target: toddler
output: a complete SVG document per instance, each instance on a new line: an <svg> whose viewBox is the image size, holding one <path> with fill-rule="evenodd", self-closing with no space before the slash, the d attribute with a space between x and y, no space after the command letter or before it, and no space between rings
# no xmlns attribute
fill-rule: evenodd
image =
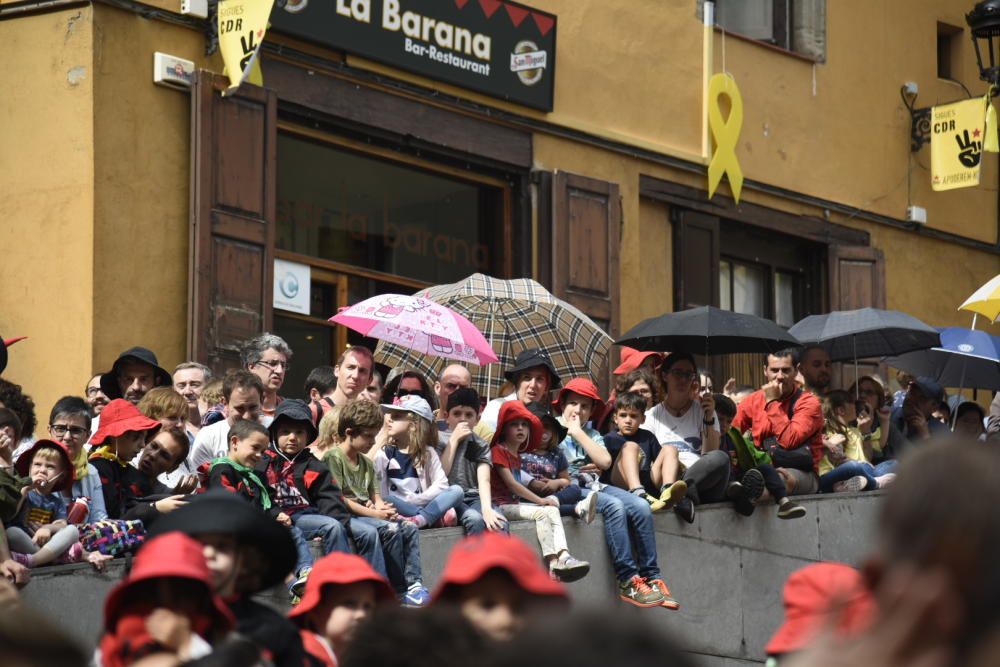
<svg viewBox="0 0 1000 667"><path fill-rule="evenodd" d="M69 454L61 444L50 440L38 440L17 460L16 469L19 475L30 478L30 483L22 491L24 498L20 512L13 525L7 528L8 544L14 558L27 567L36 567L49 564L61 558L65 562L73 562L80 559L83 554L77 527L67 523L67 506L62 494L71 488L74 480L72 463Z"/></svg>

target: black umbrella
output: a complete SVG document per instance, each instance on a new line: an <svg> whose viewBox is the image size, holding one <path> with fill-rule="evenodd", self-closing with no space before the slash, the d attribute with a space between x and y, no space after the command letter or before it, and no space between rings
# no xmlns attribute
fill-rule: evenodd
<svg viewBox="0 0 1000 667"><path fill-rule="evenodd" d="M864 308L850 311L837 311L825 314L808 316L790 328L789 332L805 345L818 344L825 348L833 361L842 361L855 359L899 355L907 352L940 346L941 340L937 330L914 317L898 311Z"/></svg>
<svg viewBox="0 0 1000 667"><path fill-rule="evenodd" d="M679 312L665 314L642 321L624 334L615 344L628 346L643 351L687 352L692 354L767 353L802 345L794 336L772 321L755 316L723 310L708 305Z"/></svg>
<svg viewBox="0 0 1000 667"><path fill-rule="evenodd" d="M858 375L857 361L861 358L896 356L907 352L932 348L942 344L937 330L914 317L898 311L865 308L851 311L835 311L827 314L807 316L788 330L805 345L819 345L826 349L832 361L854 360L856 382Z"/></svg>

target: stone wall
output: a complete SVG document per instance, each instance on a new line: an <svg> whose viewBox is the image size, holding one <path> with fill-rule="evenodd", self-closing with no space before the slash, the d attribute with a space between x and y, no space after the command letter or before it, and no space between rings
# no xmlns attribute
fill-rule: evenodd
<svg viewBox="0 0 1000 667"><path fill-rule="evenodd" d="M738 516L729 505L700 506L695 524L688 525L669 512L655 518L660 565L671 591L682 606L678 612L656 609L640 610L630 606L622 610L651 619L698 657L704 667L732 667L757 663L764 660L763 646L782 619L781 587L790 572L812 561L829 560L858 563L867 551L880 493L805 497L801 500L810 513L803 519L784 521L775 518L773 506L759 508L753 517ZM123 575L124 563L114 562L105 574L95 574L87 564L39 569L23 594L27 604L60 621L88 645L93 645L101 629L102 602L107 590ZM593 572L586 578L569 586L575 605L594 606L614 604L614 579L598 516L591 527L571 518L564 521L572 553L591 562ZM423 531L421 545L426 585L434 587L451 544L462 535L458 528ZM535 545L533 525L521 522L514 525L513 533Z"/></svg>

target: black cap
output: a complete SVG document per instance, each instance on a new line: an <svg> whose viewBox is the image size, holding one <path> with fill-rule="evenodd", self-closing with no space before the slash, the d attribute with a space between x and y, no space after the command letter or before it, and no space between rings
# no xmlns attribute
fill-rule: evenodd
<svg viewBox="0 0 1000 667"><path fill-rule="evenodd" d="M538 402L533 401L526 404L526 409L541 421L544 428L551 428L555 430L557 438L557 442L562 442L566 437L568 433L568 428L562 425L547 407Z"/></svg>
<svg viewBox="0 0 1000 667"><path fill-rule="evenodd" d="M481 405L479 393L475 389L468 387L460 387L450 394L447 400L446 411L449 411L456 407L462 406L471 407L478 413L481 411Z"/></svg>

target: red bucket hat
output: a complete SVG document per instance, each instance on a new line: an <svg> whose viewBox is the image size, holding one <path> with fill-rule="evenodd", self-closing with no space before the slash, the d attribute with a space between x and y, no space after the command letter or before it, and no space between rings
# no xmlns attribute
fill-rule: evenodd
<svg viewBox="0 0 1000 667"><path fill-rule="evenodd" d="M825 616L832 603L843 598L846 603L836 631L842 637L854 636L871 624L876 608L874 598L863 582L862 576L858 570L845 564L832 562L821 562L808 565L792 573L786 581L783 592L785 612L785 620L769 641L765 650L768 655L778 655L798 650L806 646L823 624Z"/></svg>
<svg viewBox="0 0 1000 667"><path fill-rule="evenodd" d="M205 588L205 595L211 599L215 622L227 630L234 626L234 618L222 599L213 593L213 579L204 558L203 547L198 541L179 532L171 532L150 539L139 550L133 562L132 570L126 579L113 588L106 599L104 609L105 628L108 632L113 630L126 602L129 592L140 582L162 578L178 578L191 580L203 584Z"/></svg>
<svg viewBox="0 0 1000 667"><path fill-rule="evenodd" d="M563 409L562 405L568 391L593 399L593 406L590 419L594 424L600 423L606 410L606 406L595 384L590 380L582 377L578 377L571 380L560 390L557 399L552 402L553 411L557 414L561 414Z"/></svg>
<svg viewBox="0 0 1000 667"><path fill-rule="evenodd" d="M321 601L323 587L329 585L344 585L358 582L369 581L375 584L376 600L395 601L395 596L389 582L375 571L367 561L357 555L337 552L333 552L315 562L307 581L304 593L300 602L288 612L288 618L298 621L314 609Z"/></svg>
<svg viewBox="0 0 1000 667"><path fill-rule="evenodd" d="M621 363L613 372L614 375L623 375L635 370L641 366L645 360L654 356L657 360L656 366L663 362L664 354L659 352L645 351L640 351L630 347L623 346L620 353L621 359Z"/></svg>
<svg viewBox="0 0 1000 667"><path fill-rule="evenodd" d="M552 579L542 566L536 553L524 542L518 538L495 532L488 531L462 539L452 548L432 597L432 602L438 602L450 588L468 585L479 579L489 570L499 569L508 574L521 589L533 595L563 598L568 598L563 584Z"/></svg>
<svg viewBox="0 0 1000 667"><path fill-rule="evenodd" d="M508 422L518 419L524 419L528 421L530 426L530 432L527 446L522 451L532 451L537 449L541 444L543 432L543 426L541 422L521 401L511 400L503 403L500 409L497 422L497 427L491 442L491 446L499 442L503 435L503 431Z"/></svg>
<svg viewBox="0 0 1000 667"><path fill-rule="evenodd" d="M54 491L68 491L75 480L75 469L68 451L62 443L47 439L42 439L37 441L17 459L15 466L17 473L23 477L28 477L31 463L35 453L39 450L47 448L57 450L61 456L63 467L63 478L57 486L53 487Z"/></svg>
<svg viewBox="0 0 1000 667"><path fill-rule="evenodd" d="M102 445L110 437L118 437L129 431L144 431L157 429L161 426L158 421L145 416L129 401L118 398L110 401L104 408L100 415L99 428L90 439L90 443L94 445Z"/></svg>

